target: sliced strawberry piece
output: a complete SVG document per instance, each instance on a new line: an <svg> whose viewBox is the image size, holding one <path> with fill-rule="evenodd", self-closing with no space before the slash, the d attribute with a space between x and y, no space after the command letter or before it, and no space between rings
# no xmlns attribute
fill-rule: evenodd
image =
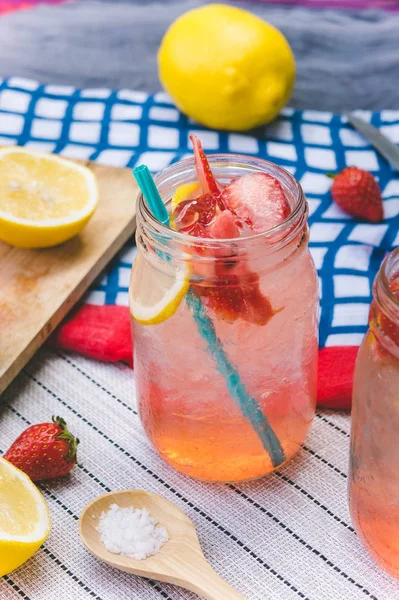
<svg viewBox="0 0 399 600"><path fill-rule="evenodd" d="M185 229L194 226L197 222L203 225L209 225L216 216L216 200L209 194L205 194L197 198L184 200L177 204L173 214L175 225L177 230Z"/></svg>
<svg viewBox="0 0 399 600"><path fill-rule="evenodd" d="M199 140L192 134L190 138L194 147L197 175L204 193L198 197L181 200L175 207L172 215L177 230L196 237L222 239L232 239L239 238L241 233L250 228L250 233L261 231L271 228L285 219L291 211L279 182L269 175L257 173L235 179L226 188L217 182L212 172ZM233 322L240 318L256 325L265 325L275 313L267 297L262 294L259 285L259 276L249 270L248 262L245 255L235 256L233 248L197 248L193 252L214 258L213 262L203 264L197 263L193 267L198 278L202 279L201 283L192 283L192 287L203 300L205 306L219 318L228 322Z"/></svg>
<svg viewBox="0 0 399 600"><path fill-rule="evenodd" d="M204 238L208 238L208 234L207 230L205 226L198 222L196 222L196 223L188 227L184 228L181 229L180 232L191 236ZM203 250L199 249L197 249L197 253L203 254Z"/></svg>
<svg viewBox="0 0 399 600"><path fill-rule="evenodd" d="M231 323L237 320L243 312L244 306L244 297L242 289L237 286L219 285L218 284L211 286L195 286L195 290L202 298L204 303L218 318Z"/></svg>
<svg viewBox="0 0 399 600"><path fill-rule="evenodd" d="M210 286L195 286L195 290L203 299L205 305L216 314L218 318L228 322L233 322L240 318L253 324L260 325L266 325L273 315L275 314L269 301L261 292L259 286L259 278L256 274L248 272L247 276L244 279L233 274L228 277L226 273L227 268L222 262L223 276L217 284Z"/></svg>
<svg viewBox="0 0 399 600"><path fill-rule="evenodd" d="M232 256L229 260L218 261L216 269L216 274L223 288L229 288L226 292L237 299L241 297L240 311L238 316L251 323L259 325L265 325L275 313L268 298L262 294L259 285L259 275L249 270L248 262L245 258Z"/></svg>
<svg viewBox="0 0 399 600"><path fill-rule="evenodd" d="M248 290L245 296L246 312L243 318L250 323L262 326L267 324L272 317L276 314L268 298L263 295L258 285L254 285L251 289Z"/></svg>
<svg viewBox="0 0 399 600"><path fill-rule="evenodd" d="M218 239L231 239L240 237L240 229L236 222L237 220L229 210L225 210L220 212L212 224L209 229L209 236Z"/></svg>
<svg viewBox="0 0 399 600"><path fill-rule="evenodd" d="M189 199L180 202L176 207L172 214L174 222L174 227L179 231L193 227L198 221L199 215L198 209L195 204L195 200L193 201Z"/></svg>
<svg viewBox="0 0 399 600"><path fill-rule="evenodd" d="M270 229L279 224L287 218L291 210L280 183L273 177L265 173L257 172L242 176L232 180L228 186L223 190L222 197L222 201L226 207L236 214L241 219L247 223L256 234Z"/></svg>
<svg viewBox="0 0 399 600"><path fill-rule="evenodd" d="M259 276L249 270L246 257L226 256L226 249L213 249L212 254L215 260L213 265L196 265L196 273L204 278L204 282L212 282L193 286L198 295L202 297L205 304L218 318L228 322L233 322L240 318L251 323L264 326L274 314L270 301L261 292L259 286ZM212 210L212 197L205 195L195 200L182 201L177 208L181 207L180 212L175 211L175 221L178 228L181 223L187 223L187 227L183 227L179 231L198 237L212 237L216 239L232 239L240 237L240 229L237 223L237 218L228 210L220 211L214 206ZM195 211L196 219L193 223L190 211ZM211 224L207 222L216 213Z"/></svg>
<svg viewBox="0 0 399 600"><path fill-rule="evenodd" d="M202 187L204 193L210 194L216 198L214 199L219 199L223 188L221 184L215 179L206 156L202 147L200 140L193 134L191 134L190 139L193 145L196 168L198 179Z"/></svg>

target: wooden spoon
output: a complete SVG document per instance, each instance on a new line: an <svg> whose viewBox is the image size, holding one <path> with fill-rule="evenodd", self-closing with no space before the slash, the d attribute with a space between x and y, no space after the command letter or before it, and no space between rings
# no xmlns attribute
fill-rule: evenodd
<svg viewBox="0 0 399 600"><path fill-rule="evenodd" d="M236 591L215 572L206 560L202 552L194 526L188 516L169 500L155 494L139 490L127 490L125 491L108 493L98 498L86 506L80 518L80 534L86 548L100 560L117 569L140 576L177 585L191 591L208 600L247 600ZM99 519L102 513L108 510L112 503L122 507L146 508L168 531L169 539L157 554L141 561L109 552L102 544L97 529Z"/></svg>

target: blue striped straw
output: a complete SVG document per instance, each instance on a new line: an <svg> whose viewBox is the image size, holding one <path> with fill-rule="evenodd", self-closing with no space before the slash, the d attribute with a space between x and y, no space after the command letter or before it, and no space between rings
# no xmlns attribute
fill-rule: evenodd
<svg viewBox="0 0 399 600"><path fill-rule="evenodd" d="M218 337L213 323L207 314L201 300L191 286L186 296L186 301L202 338L206 341L209 353L216 365L217 370L224 377L227 387L234 402L239 407L242 414L249 422L259 438L270 457L273 467L281 465L285 460L285 454L280 442L257 400L249 394L241 380L238 372L230 362L222 343ZM133 173L153 216L163 224L169 226L169 214L156 187L155 183L147 167L144 165L134 168Z"/></svg>

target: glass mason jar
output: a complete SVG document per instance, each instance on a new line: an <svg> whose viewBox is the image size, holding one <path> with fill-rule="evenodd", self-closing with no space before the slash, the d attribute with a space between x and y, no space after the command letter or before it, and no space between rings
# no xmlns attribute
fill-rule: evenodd
<svg viewBox="0 0 399 600"><path fill-rule="evenodd" d="M360 347L355 368L352 411L349 477L349 500L352 519L355 529L366 548L381 567L399 579L399 248L385 258L374 282L373 293L374 298L370 312L370 327Z"/></svg>
<svg viewBox="0 0 399 600"><path fill-rule="evenodd" d="M190 286L175 313L160 323L145 325L133 320L135 378L139 413L146 433L161 456L178 471L203 480L216 481L248 480L265 475L294 455L302 444L314 416L316 400L318 336L318 288L316 271L308 247L309 231L307 223L308 207L300 185L286 170L264 160L237 155L210 155L209 160L212 170L220 182L226 183L235 177L258 171L268 173L280 181L292 210L288 218L278 226L261 234L233 239L207 239L190 236L166 228L152 217L141 194L138 199L137 234L138 256L132 274L130 295L146 283L153 290L159 280L165 281L171 272L189 273ZM270 315L256 324L249 314L235 320L225 319L202 298L212 296L217 301L232 301L238 286L245 286L248 294L262 294L268 298ZM197 181L192 158L177 163L157 175L156 184L166 205L179 186Z"/></svg>

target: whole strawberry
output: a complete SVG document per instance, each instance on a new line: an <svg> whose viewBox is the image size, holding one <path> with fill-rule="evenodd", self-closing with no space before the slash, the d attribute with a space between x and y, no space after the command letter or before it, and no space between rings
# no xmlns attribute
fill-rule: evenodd
<svg viewBox="0 0 399 600"><path fill-rule="evenodd" d="M26 429L14 442L4 456L8 461L23 471L34 481L41 481L65 475L72 469L77 460L77 446L80 441L68 431L65 421L60 417L53 418L50 422L33 425Z"/></svg>
<svg viewBox="0 0 399 600"><path fill-rule="evenodd" d="M374 223L379 222L383 220L383 207L381 191L377 182L371 173L356 167L347 167L340 172L334 179L331 191L333 199L340 208L354 217Z"/></svg>

